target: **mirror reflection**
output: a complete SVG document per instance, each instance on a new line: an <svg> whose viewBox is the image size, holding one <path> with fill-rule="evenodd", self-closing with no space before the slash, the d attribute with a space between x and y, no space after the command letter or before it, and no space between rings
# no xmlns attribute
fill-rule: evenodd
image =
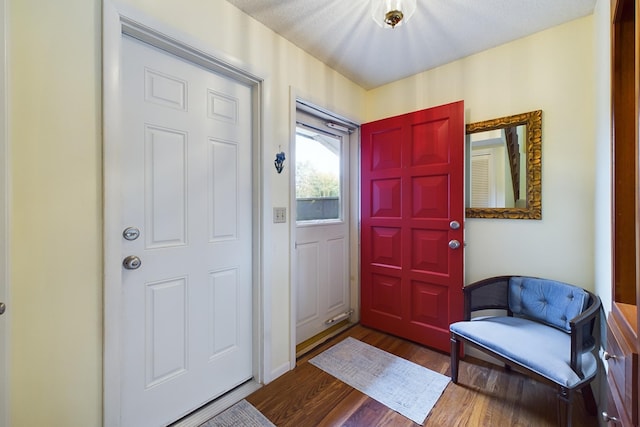
<svg viewBox="0 0 640 427"><path fill-rule="evenodd" d="M468 124L466 128L467 137L466 142L466 216L472 218L541 219L541 134L542 112L539 110L531 112Z"/></svg>
<svg viewBox="0 0 640 427"><path fill-rule="evenodd" d="M489 131L467 134L467 145L470 149L470 167L468 173L470 181L467 194L467 206L481 208L503 208L526 207L526 125L519 125Z"/></svg>

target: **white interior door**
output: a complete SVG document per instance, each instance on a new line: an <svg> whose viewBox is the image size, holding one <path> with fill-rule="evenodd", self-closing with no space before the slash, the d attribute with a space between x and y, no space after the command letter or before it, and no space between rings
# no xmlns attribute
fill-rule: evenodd
<svg viewBox="0 0 640 427"><path fill-rule="evenodd" d="M502 146L477 149L473 149L471 156L471 206L476 207L491 207L504 208L506 205L505 195L507 186L506 181L507 174L505 169L509 165L497 160L506 158L504 143Z"/></svg>
<svg viewBox="0 0 640 427"><path fill-rule="evenodd" d="M295 245L296 345L322 332L336 323L349 317L350 310L349 267L349 166L348 131L327 127L325 120L299 111L297 115L295 150L295 193L294 218L296 222Z"/></svg>
<svg viewBox="0 0 640 427"><path fill-rule="evenodd" d="M122 259L132 256L128 269L122 264L122 318L121 425L138 427L166 425L251 378L252 374L252 266L251 91L249 87L124 35L122 45L123 137L119 148L122 202Z"/></svg>

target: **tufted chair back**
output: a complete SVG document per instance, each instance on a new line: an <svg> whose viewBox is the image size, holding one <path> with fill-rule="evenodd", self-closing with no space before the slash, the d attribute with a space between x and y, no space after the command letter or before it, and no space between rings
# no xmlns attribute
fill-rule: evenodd
<svg viewBox="0 0 640 427"><path fill-rule="evenodd" d="M509 281L509 308L515 316L530 318L570 333L571 331L569 321L584 311L588 305L590 298L586 291L578 287L564 283L540 278L512 276Z"/></svg>

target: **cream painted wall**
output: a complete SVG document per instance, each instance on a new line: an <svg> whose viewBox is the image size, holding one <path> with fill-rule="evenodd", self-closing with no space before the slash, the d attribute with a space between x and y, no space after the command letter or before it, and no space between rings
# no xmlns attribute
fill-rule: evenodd
<svg viewBox="0 0 640 427"><path fill-rule="evenodd" d="M611 44L610 36L611 2L607 0L598 0L594 13L594 42L596 59L595 72L596 109L595 134L596 139L595 150L596 161L595 165L594 212L594 270L595 292L601 299L604 314L600 318L601 349L606 348L606 317L611 310L612 294L612 254L611 173ZM602 370L597 382L599 386L596 395L600 404L600 410L607 410L604 404L607 400L608 386L604 374L608 368L608 363L601 359Z"/></svg>
<svg viewBox="0 0 640 427"><path fill-rule="evenodd" d="M542 220L466 219L466 283L493 275L506 274L527 274L557 279L577 284L590 290L594 290L594 235L595 93L593 17L589 16L378 88L367 92L366 122L373 120L464 99L466 122L470 123L539 109L543 110Z"/></svg>
<svg viewBox="0 0 640 427"><path fill-rule="evenodd" d="M53 2L30 0L9 0L9 122L11 161L11 292L12 296L10 348L11 366L10 411L12 427L39 425L66 426L96 426L101 416L102 352L101 152L100 0Z"/></svg>
<svg viewBox="0 0 640 427"><path fill-rule="evenodd" d="M611 5L609 0L598 0L594 12L594 27L595 77L595 158L594 217L594 272L595 292L601 299L604 314L600 318L600 345L602 349L606 348L606 317L611 309L612 250L611 239L612 235L611 194L611 72L610 64L611 52L610 27ZM600 411L606 410L608 388L605 373L608 368L608 363L601 359L602 370L596 382L597 386L594 391L600 407Z"/></svg>
<svg viewBox="0 0 640 427"><path fill-rule="evenodd" d="M12 276L11 387L10 392L11 426L100 426L102 419L102 252L101 21L101 0L60 0L53 3L35 0L8 0L10 12L10 121L12 160ZM276 151L289 151L290 87L295 88L315 103L358 122L362 118L364 90L222 0L126 0L118 6L173 29L209 52L264 79L264 145L265 189L264 248L267 277L263 278L271 296L272 318L269 327L272 341L271 368L275 374L289 370L289 225L271 224L271 206L290 206L288 164L283 175L276 174L272 164Z"/></svg>
<svg viewBox="0 0 640 427"><path fill-rule="evenodd" d="M271 224L270 211L273 206L289 206L289 164L281 176L272 169L273 158L281 146L288 153L291 87L309 100L353 120L362 122L462 99L466 102L467 122L538 109L544 109L543 176L543 221L467 220L467 281L490 274L513 272L544 275L593 287L594 171L594 92L593 17L588 17L372 91L365 91L222 0L123 0L120 5L176 30L212 53L264 79L264 191L265 286L269 287L273 317L269 326L272 339L271 367L275 373L289 365L289 225ZM12 427L37 425L86 427L102 425L102 243L101 0L7 0L10 14L9 46L11 183L12 199L11 282L12 304L10 409Z"/></svg>
<svg viewBox="0 0 640 427"><path fill-rule="evenodd" d="M595 291L600 297L606 314L611 310L612 265L611 253L612 223L611 206L611 71L610 61L611 53L610 31L611 5L609 0L598 0L594 14L595 24L594 34L596 57L596 132L596 162L595 169L596 173L594 210L595 214L594 236L595 268Z"/></svg>

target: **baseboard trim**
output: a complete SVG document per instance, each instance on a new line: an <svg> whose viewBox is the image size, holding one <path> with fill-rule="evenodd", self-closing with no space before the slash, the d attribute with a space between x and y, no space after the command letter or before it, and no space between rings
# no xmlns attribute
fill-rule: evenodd
<svg viewBox="0 0 640 427"><path fill-rule="evenodd" d="M272 381L294 368L292 368L290 363L286 362L270 372L271 376L269 382L265 381L265 384Z"/></svg>

